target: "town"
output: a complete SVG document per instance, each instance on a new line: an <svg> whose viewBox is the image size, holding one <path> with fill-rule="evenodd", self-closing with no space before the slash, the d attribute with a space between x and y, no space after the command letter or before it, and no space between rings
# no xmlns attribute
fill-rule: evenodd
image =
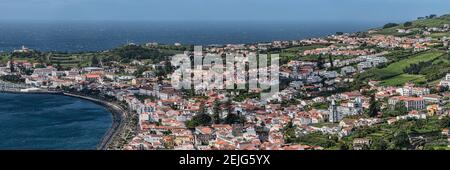
<svg viewBox="0 0 450 170"><path fill-rule="evenodd" d="M270 99L261 98L260 93L267 89L250 89L245 82L241 82L245 89L177 89L172 84L175 70L170 61L177 53L194 57L193 46L178 43L170 45L156 43L138 44L130 43L116 49L92 53L63 53L41 52L25 47L10 53L0 53L0 91L10 91L20 93L49 92L61 92L90 97L110 102L129 112L123 133L115 137L116 143L108 149L139 150L157 150L162 149L185 150L326 150L351 149L358 150L373 149L377 150L394 149L450 149L450 57L449 53L450 31L450 15L439 16L431 15L414 21L398 24L386 24L383 28L373 29L366 32L346 33L341 32L321 38L248 44L211 45L202 47L202 53L223 56L231 53L246 56L253 54L279 54L279 92ZM210 75L211 66L203 65L196 73L206 76ZM224 77L235 76L240 73L228 74L224 71ZM249 79L247 74L242 73L245 79Z"/></svg>

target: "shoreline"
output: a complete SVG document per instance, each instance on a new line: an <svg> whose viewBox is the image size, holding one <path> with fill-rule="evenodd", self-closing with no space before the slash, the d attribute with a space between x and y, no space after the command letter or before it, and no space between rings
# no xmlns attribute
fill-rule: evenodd
<svg viewBox="0 0 450 170"><path fill-rule="evenodd" d="M19 94L41 94L58 95L71 97L85 100L90 101L96 104L100 105L108 110L112 116L112 122L111 126L96 145L96 150L101 150L118 149L116 148L112 148L114 144L117 140L116 138L123 132L126 127L124 126L125 120L128 116L126 111L121 107L115 104L97 99L91 97L68 93L56 91L42 91L30 92L12 91L8 91L0 90L0 93Z"/></svg>
<svg viewBox="0 0 450 170"><path fill-rule="evenodd" d="M121 107L115 104L97 99L91 97L74 94L62 92L61 95L77 98L87 100L93 102L102 106L106 108L112 115L112 124L111 126L96 146L97 150L102 150L115 149L117 148L111 148L115 142L115 138L119 136L124 129L125 120L127 117L127 112Z"/></svg>

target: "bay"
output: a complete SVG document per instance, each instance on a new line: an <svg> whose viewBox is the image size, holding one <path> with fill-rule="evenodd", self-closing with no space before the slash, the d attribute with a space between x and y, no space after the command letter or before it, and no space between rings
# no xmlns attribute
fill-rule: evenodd
<svg viewBox="0 0 450 170"><path fill-rule="evenodd" d="M96 146L100 141L104 135L112 125L112 116L106 108L89 101L60 95L40 94L20 94L0 93L0 149L25 149L64 150L68 149L83 150L87 150L96 149Z"/></svg>

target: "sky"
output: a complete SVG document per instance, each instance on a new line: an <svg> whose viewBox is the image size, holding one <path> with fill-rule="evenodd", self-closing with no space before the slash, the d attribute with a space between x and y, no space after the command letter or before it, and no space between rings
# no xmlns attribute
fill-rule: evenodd
<svg viewBox="0 0 450 170"><path fill-rule="evenodd" d="M418 17L433 14L441 15L450 13L450 0L0 0L0 20L123 20L185 21L370 21L399 21L412 20Z"/></svg>

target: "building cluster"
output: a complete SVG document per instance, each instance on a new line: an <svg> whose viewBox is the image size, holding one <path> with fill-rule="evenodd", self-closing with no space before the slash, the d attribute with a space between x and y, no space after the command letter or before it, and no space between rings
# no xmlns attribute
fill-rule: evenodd
<svg viewBox="0 0 450 170"><path fill-rule="evenodd" d="M135 60L129 63L114 62L100 67L87 67L62 70L52 66L37 67L35 63L24 61L12 61L0 69L0 75L12 74L10 66L17 69L27 85L41 88L54 89L70 88L80 92L96 90L103 96L109 96L126 105L130 112L136 113L138 134L125 145L124 149L228 150L291 150L322 149L322 147L288 143L284 135L284 127L291 122L295 127L295 133L299 136L317 132L345 137L353 133L356 128L384 123L384 119L378 117L368 118L361 116L371 105L371 96L363 94L364 90L375 90L375 99L381 103L383 108L393 107L401 103L407 110L409 114L390 118L387 123L392 124L399 120L414 118L421 119L436 115L448 115L448 109L445 105L449 102L448 93L432 93L430 88L418 87L409 83L402 87L390 87L378 86L376 82L369 82L370 88L353 91L340 91L354 80L356 74L389 62L385 56L388 52L377 52L376 48L381 48L385 51L395 48L413 49L417 51L427 50L431 42L429 38L417 37L413 38L378 35L362 36L355 34L344 34L296 41L278 41L246 45L242 44L204 47L204 53L212 53L220 55L231 53L250 54L278 48L286 48L303 45L320 45L324 47L303 51L297 55L317 55L352 56L347 59L338 59L331 61L291 60L279 67L281 79L288 83L269 101L262 101L255 97L249 97L239 100L233 100L241 96L240 92L204 88L194 89L192 93L174 88L170 78L174 76L181 76L183 72L159 77L155 73L166 63L147 64L143 61ZM191 126L192 118L203 114L209 115L211 121L207 124ZM362 148L371 142L363 139L354 140L355 148ZM203 76L210 77L209 65L197 70ZM450 73L440 82L440 86L450 87ZM138 66L145 66L149 69L136 76ZM237 123L224 121L235 115L240 119ZM225 71L223 77L245 74L245 72L230 73ZM156 47L158 43L148 43L148 47ZM202 87L208 87L210 82L203 82ZM30 74L25 74L23 70L31 70ZM256 90L251 93L259 93L263 90ZM28 48L17 52L28 52ZM252 73L259 70L247 70ZM192 56L192 51L186 53Z"/></svg>

